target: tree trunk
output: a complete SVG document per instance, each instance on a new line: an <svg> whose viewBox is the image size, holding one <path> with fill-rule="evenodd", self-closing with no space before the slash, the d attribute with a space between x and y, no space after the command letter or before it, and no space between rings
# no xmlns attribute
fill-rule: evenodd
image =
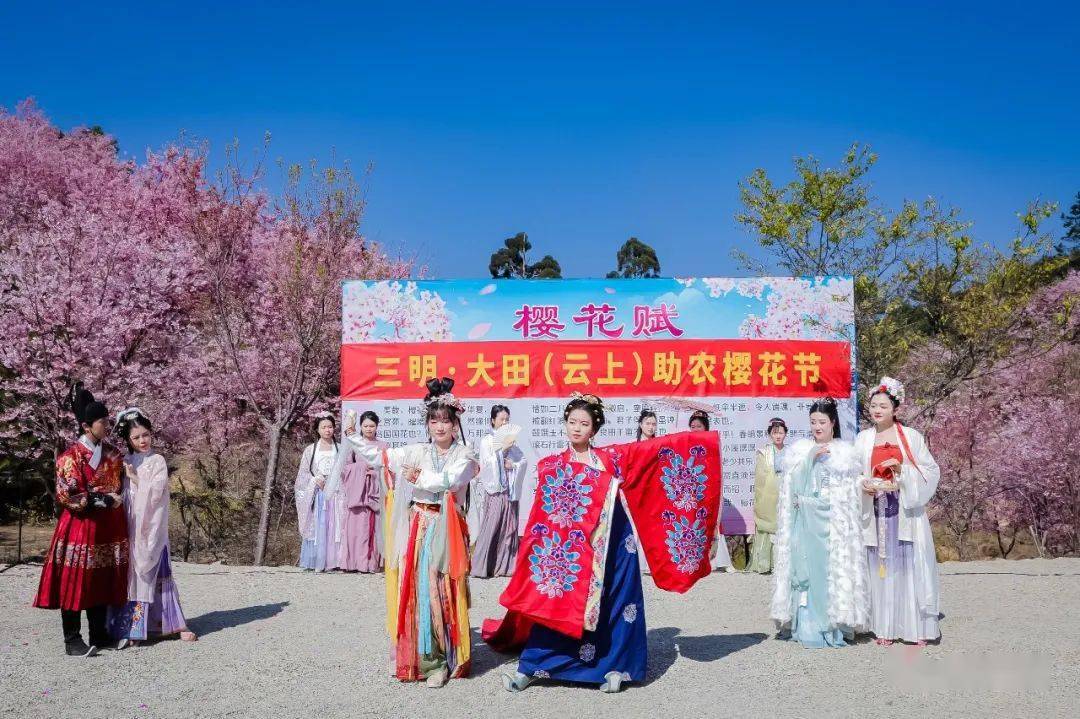
<svg viewBox="0 0 1080 719"><path fill-rule="evenodd" d="M1040 538L1040 533L1034 524L1029 524L1029 530L1036 548L1039 558L1045 558L1045 551L1042 540Z"/></svg>
<svg viewBox="0 0 1080 719"><path fill-rule="evenodd" d="M955 531L956 540L956 544L958 555L958 561L965 561L964 543L966 531Z"/></svg>
<svg viewBox="0 0 1080 719"><path fill-rule="evenodd" d="M280 450L282 430L280 425L276 424L268 429L268 449L267 464L260 508L259 524L256 541L254 561L255 565L262 565L265 552L269 528L269 519L273 489L275 487Z"/></svg>
<svg viewBox="0 0 1080 719"><path fill-rule="evenodd" d="M996 531L996 537L1000 552L1003 559L1007 559L1008 554L1011 552L1016 542L1016 533L1014 532L1007 546L1004 540L1004 534L999 527Z"/></svg>

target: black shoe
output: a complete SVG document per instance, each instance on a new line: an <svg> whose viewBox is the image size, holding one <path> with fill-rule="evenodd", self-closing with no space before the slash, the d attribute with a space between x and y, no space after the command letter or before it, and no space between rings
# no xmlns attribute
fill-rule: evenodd
<svg viewBox="0 0 1080 719"><path fill-rule="evenodd" d="M65 645L65 651L68 656L89 657L94 656L97 652L97 647L92 645L87 645L80 637L78 640L70 642Z"/></svg>

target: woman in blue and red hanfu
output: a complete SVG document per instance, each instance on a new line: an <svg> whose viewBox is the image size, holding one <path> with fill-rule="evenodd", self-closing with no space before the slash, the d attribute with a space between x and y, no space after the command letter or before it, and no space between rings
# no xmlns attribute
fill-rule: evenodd
<svg viewBox="0 0 1080 719"><path fill-rule="evenodd" d="M631 444L594 448L590 441L604 423L603 405L593 394L573 398L564 411L569 448L561 454L546 457L539 463L536 495L511 581L499 601L509 609L505 619L485 621L484 639L499 651L522 650L517 672L503 676L506 689L520 691L538 678L593 684L608 692L619 691L623 682L644 680L647 661L646 631L638 553L639 539L658 588L682 593L710 572L707 550L714 536L721 495L719 444L716 433L683 433Z"/></svg>
<svg viewBox="0 0 1080 719"><path fill-rule="evenodd" d="M42 570L34 607L60 609L67 655L90 656L99 648L112 643L106 628L107 605L123 605L127 599L129 547L126 515L121 498L123 461L119 452L105 442L108 410L78 383L72 391L71 408L79 423L81 435L57 460L56 499L62 510ZM89 646L81 639L81 613L85 609L89 626Z"/></svg>

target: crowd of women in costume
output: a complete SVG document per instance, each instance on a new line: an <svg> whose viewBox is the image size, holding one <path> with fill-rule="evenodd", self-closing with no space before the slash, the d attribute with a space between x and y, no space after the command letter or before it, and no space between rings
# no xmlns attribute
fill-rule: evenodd
<svg viewBox="0 0 1080 719"><path fill-rule="evenodd" d="M807 647L841 647L858 633L871 633L879 645L887 646L898 640L921 645L940 638L937 561L926 506L936 490L940 472L922 434L897 422L896 413L906 397L900 381L886 377L870 390L867 410L873 426L859 433L852 443L842 440L836 402L828 398L812 404L809 418L812 438L785 445L787 426L777 418L768 425L770 442L758 450L755 478L755 516L757 527L750 570L775 574L770 613L783 633Z"/></svg>
<svg viewBox="0 0 1080 719"><path fill-rule="evenodd" d="M517 670L504 676L506 689L519 692L542 678L590 684L610 693L644 678L647 656L642 581L647 546L656 586L681 592L693 585L672 583L666 556L646 537L653 515L641 513L642 466L632 460L644 446L652 457L704 457L720 444L704 412L693 414L689 432L657 436L655 413L642 411L636 443L598 447L592 441L605 422L603 402L593 395L575 396L563 410L567 450L540 460L539 471L557 479L537 488L534 513L566 499L568 472L581 470L589 481L611 482L599 512L581 510L565 543L531 518L524 538L517 507L527 466L507 407L491 408L491 432L471 446L464 441L460 416L466 409L454 396L452 379L430 380L423 407L429 441L392 448L377 438L379 418L372 412L346 417L340 443L332 415L315 418L315 441L303 451L294 489L301 537L300 563L306 570L385 571L390 676L435 687L471 671L468 577L513 576L502 602L511 610L503 620L485 625L484 638L496 649L521 652ZM826 398L812 404L808 419L811 438L787 444L787 422L775 417L766 428L769 441L756 452L754 536L748 570L774 576L770 613L784 636L806 647L841 647L863 633L885 646L898 640L921 645L940 637L936 557L925 507L936 489L939 471L923 437L895 419L905 391L895 379L883 378L866 399L873 426L848 443L842 438L836 401ZM177 633L190 640L170 569L167 536L168 480L164 459L153 453L151 421L136 408L120 413L115 430L128 449L126 458L104 443L107 411L79 387L72 404L82 435L57 461L57 498L63 510L41 578L36 606L61 609L68 654L86 654L103 645ZM583 542L593 542L584 620L554 622L539 601L511 597L548 581L554 556L567 567L549 598L573 592ZM717 508L702 504L696 517L711 517L712 567L729 565ZM89 614L91 647L79 637L79 611ZM691 478L705 467L687 459L675 472Z"/></svg>

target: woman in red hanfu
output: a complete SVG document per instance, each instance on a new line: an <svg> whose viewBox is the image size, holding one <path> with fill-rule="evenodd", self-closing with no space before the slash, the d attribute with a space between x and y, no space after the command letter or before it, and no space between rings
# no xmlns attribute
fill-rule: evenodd
<svg viewBox="0 0 1080 719"><path fill-rule="evenodd" d="M606 692L618 692L624 681L643 681L648 661L642 585L637 554L640 541L658 588L683 593L710 572L707 551L715 533L721 493L719 441L715 432L687 432L629 444L595 448L590 442L605 421L602 402L593 395L576 395L564 410L569 449L539 461L535 500L517 557L514 575L499 601L509 610L504 620L485 621L483 638L498 651L522 651L517 672L504 675L504 687L518 692L539 678L591 684Z"/></svg>
<svg viewBox="0 0 1080 719"><path fill-rule="evenodd" d="M127 599L128 569L128 534L126 514L122 506L122 457L114 448L104 443L107 427L108 410L78 383L71 389L70 406L78 422L81 437L57 458L56 500L62 509L42 571L34 606L49 609L60 609L67 655L92 656L100 648L111 644L106 625L107 605L124 605ZM89 629L89 646L81 638L81 613L84 609L87 614Z"/></svg>

